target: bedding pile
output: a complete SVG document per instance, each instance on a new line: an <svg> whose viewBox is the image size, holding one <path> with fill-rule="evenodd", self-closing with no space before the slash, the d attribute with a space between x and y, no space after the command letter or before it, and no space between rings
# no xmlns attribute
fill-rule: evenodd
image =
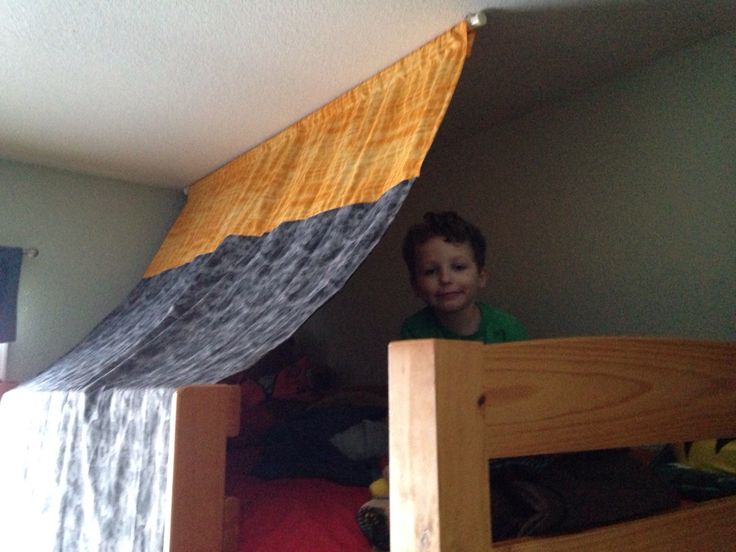
<svg viewBox="0 0 736 552"><path fill-rule="evenodd" d="M680 500L674 488L631 455L627 448L525 458L520 460L496 461L490 464L493 540L500 540L517 537L576 531L649 515L679 506Z"/></svg>
<svg viewBox="0 0 736 552"><path fill-rule="evenodd" d="M369 484L376 478L385 462L388 445L386 396L364 391L337 392L332 387L329 371L313 366L307 357L296 354L290 339L250 371L234 376L224 382L240 385L242 400L240 434L228 442L228 471L226 495L239 497L241 503L240 550L251 552L282 552L290 549L308 552L368 552L372 548L359 527L355 512L370 498Z"/></svg>
<svg viewBox="0 0 736 552"><path fill-rule="evenodd" d="M652 470L627 449L614 449L568 454L546 455L491 461L489 465L491 486L492 538L493 542L528 536L537 536L576 531L645 516L676 507L680 504L680 497L666 479ZM376 550L381 552L390 550L389 499L375 497L362 505L357 515L361 529Z"/></svg>

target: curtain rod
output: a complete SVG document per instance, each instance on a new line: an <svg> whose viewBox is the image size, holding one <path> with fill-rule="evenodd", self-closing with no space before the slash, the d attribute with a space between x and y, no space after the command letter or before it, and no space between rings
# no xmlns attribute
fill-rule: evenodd
<svg viewBox="0 0 736 552"><path fill-rule="evenodd" d="M486 14L482 11L476 13L470 14L466 17L466 21L471 29L476 29L482 27L487 24L487 19Z"/></svg>

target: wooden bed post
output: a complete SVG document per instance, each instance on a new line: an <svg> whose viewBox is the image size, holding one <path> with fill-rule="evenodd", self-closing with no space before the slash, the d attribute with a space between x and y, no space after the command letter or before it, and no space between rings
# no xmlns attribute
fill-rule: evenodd
<svg viewBox="0 0 736 552"><path fill-rule="evenodd" d="M223 548L223 523L227 515L232 515L233 505L229 503L227 512L225 496L226 440L228 436L236 436L239 431L240 391L237 386L223 385L193 385L177 389L172 400L171 439L169 465L169 513L165 536L165 552L220 552Z"/></svg>
<svg viewBox="0 0 736 552"><path fill-rule="evenodd" d="M485 398L482 393L483 344L442 340L397 341L389 345L390 497L391 531L391 549L403 552L476 552L489 550L491 539L488 470L482 436L484 430L483 415Z"/></svg>

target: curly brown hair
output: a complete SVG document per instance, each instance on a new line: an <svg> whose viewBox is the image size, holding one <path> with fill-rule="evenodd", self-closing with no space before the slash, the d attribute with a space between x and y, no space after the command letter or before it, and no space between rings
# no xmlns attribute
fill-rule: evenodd
<svg viewBox="0 0 736 552"><path fill-rule="evenodd" d="M414 281L416 276L415 259L416 249L430 239L439 236L451 243L469 243L473 251L474 259L479 270L483 268L485 264L486 244L485 239L478 228L461 217L456 212L450 211L444 212L428 212L424 214L422 222L414 225L409 229L404 239L402 250L403 257L409 271L411 280Z"/></svg>

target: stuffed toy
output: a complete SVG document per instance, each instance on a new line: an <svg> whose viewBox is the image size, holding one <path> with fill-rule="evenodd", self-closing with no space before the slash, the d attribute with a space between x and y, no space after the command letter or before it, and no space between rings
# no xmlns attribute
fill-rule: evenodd
<svg viewBox="0 0 736 552"><path fill-rule="evenodd" d="M370 484L369 489L373 498L364 504L358 511L357 520L361 530L373 547L375 552L386 552L390 550L389 499L389 477L388 464L383 469L383 476Z"/></svg>

